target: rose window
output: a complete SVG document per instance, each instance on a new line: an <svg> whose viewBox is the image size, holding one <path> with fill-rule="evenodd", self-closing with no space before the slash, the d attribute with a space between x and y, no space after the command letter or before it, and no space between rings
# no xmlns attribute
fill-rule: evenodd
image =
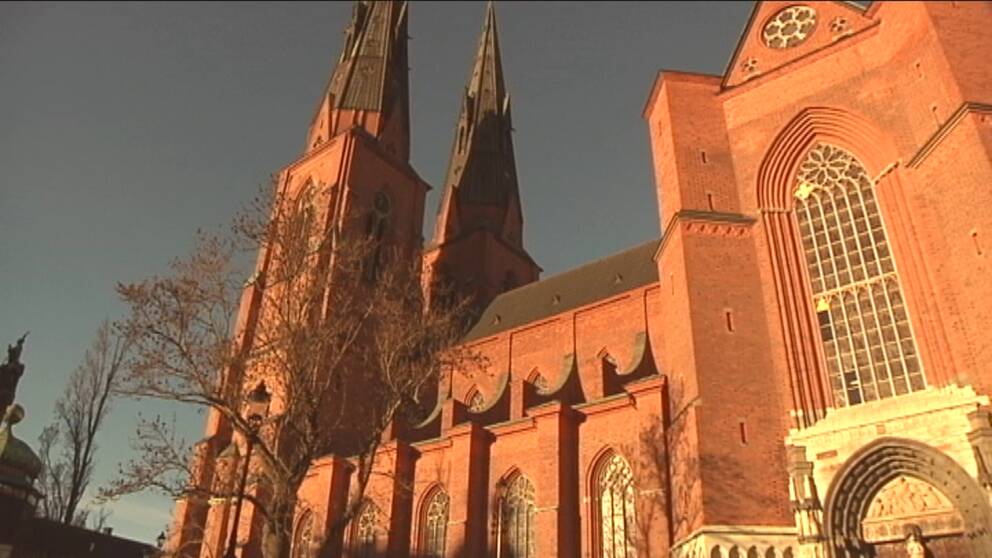
<svg viewBox="0 0 992 558"><path fill-rule="evenodd" d="M794 47L805 41L812 34L817 22L816 11L809 6L795 5L780 11L767 22L762 33L765 44L770 48L783 49Z"/></svg>

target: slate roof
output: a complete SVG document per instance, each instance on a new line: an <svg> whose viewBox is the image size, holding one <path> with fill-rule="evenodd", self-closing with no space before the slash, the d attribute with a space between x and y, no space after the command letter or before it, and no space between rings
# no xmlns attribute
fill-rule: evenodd
<svg viewBox="0 0 992 558"><path fill-rule="evenodd" d="M495 298L484 311L475 326L469 331L464 340L472 341L533 322L629 291L658 281L657 266L653 259L661 239L653 239L639 245L551 277L504 293Z"/></svg>
<svg viewBox="0 0 992 558"><path fill-rule="evenodd" d="M407 91L406 2L373 2L364 0L355 3L352 20L346 31L345 45L331 79L328 93L334 97L335 108L377 111L387 109L391 96L405 96Z"/></svg>
<svg viewBox="0 0 992 558"><path fill-rule="evenodd" d="M441 245L462 233L488 225L500 229L497 233L517 249L522 249L520 233L513 234L502 228L518 226L517 220L507 218L507 214L521 215L518 182L513 148L510 98L506 88L500 52L495 9L490 1L469 82L464 94L445 181L445 189L439 209L435 230L434 243Z"/></svg>

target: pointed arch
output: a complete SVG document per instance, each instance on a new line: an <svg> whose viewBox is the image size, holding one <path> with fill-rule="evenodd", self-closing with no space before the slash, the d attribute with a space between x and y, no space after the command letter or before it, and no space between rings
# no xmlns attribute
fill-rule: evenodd
<svg viewBox="0 0 992 558"><path fill-rule="evenodd" d="M313 512L308 509L301 514L297 522L292 541L292 558L311 558L313 555L315 535L314 531L315 521Z"/></svg>
<svg viewBox="0 0 992 558"><path fill-rule="evenodd" d="M607 447L599 451L589 470L588 481L590 499L592 506L590 517L594 518L592 532L594 556L601 558L632 558L637 555L636 546L637 531L636 516L636 488L632 470L628 461L619 453L612 448Z"/></svg>
<svg viewBox="0 0 992 558"><path fill-rule="evenodd" d="M872 177L876 177L897 158L897 152L892 141L867 119L844 109L832 107L809 107L801 111L776 137L759 167L757 178L758 205L761 210L789 210L792 205L792 185L795 174L805 155L816 141L830 143L851 152L857 153Z"/></svg>
<svg viewBox="0 0 992 558"><path fill-rule="evenodd" d="M549 389L549 385L546 377L543 375L538 367L534 367L528 375L525 383L532 384L538 393L546 393Z"/></svg>
<svg viewBox="0 0 992 558"><path fill-rule="evenodd" d="M886 437L877 440L858 450L843 464L831 483L825 498L823 524L829 558L873 556L875 551L863 539L862 523L873 499L889 482L901 476L912 477L938 488L953 504L964 520L965 538L974 556L992 556L992 534L988 527L992 522L992 513L986 491L953 459L934 447L909 439Z"/></svg>
<svg viewBox="0 0 992 558"><path fill-rule="evenodd" d="M796 187L800 168L817 145L830 145L853 156L859 163L872 188L895 167L897 152L891 139L865 118L837 107L810 107L799 112L774 139L758 169L756 188L757 199L768 244L780 316L784 331L783 343L786 350L790 384L796 426L805 427L822 418L827 408L835 405L836 386L831 386L820 324L811 303L814 295L807 261L808 251L800 238L801 232L796 217L797 200L801 200ZM926 297L925 279L920 277L918 262L913 255L910 237L900 222L895 235L904 247L894 251L908 258L914 280L910 299L921 300Z"/></svg>
<svg viewBox="0 0 992 558"><path fill-rule="evenodd" d="M380 534L380 523L382 514L379 508L374 502L366 500L353 520L350 549L352 558L376 558L378 554L378 541Z"/></svg>
<svg viewBox="0 0 992 558"><path fill-rule="evenodd" d="M439 484L435 484L425 491L419 510L418 556L424 558L444 558L445 554L450 499L446 490Z"/></svg>
<svg viewBox="0 0 992 558"><path fill-rule="evenodd" d="M496 510L496 528L497 558L536 558L535 515L536 511L535 498L535 489L533 483L517 469L513 468L498 482L498 496Z"/></svg>
<svg viewBox="0 0 992 558"><path fill-rule="evenodd" d="M486 407L486 400L477 386L472 386L466 394L464 401L469 411L476 413L484 411Z"/></svg>

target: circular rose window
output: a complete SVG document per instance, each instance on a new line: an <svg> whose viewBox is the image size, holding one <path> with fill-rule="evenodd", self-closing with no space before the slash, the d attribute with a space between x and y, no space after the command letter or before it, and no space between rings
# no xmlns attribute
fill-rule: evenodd
<svg viewBox="0 0 992 558"><path fill-rule="evenodd" d="M769 47L777 49L791 48L802 43L810 36L816 25L817 18L815 10L808 6L796 5L781 10L766 23L762 33L765 44Z"/></svg>

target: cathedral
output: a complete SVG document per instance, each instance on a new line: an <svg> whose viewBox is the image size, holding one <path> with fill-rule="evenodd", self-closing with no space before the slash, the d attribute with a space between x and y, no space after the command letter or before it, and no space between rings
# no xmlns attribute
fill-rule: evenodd
<svg viewBox="0 0 992 558"><path fill-rule="evenodd" d="M372 477L360 512L337 540L324 540L349 491L349 456L329 455L314 462L302 487L290 553L296 557L333 556L548 558L992 557L992 344L986 331L992 318L992 71L992 4L985 2L807 2L758 1L722 76L661 70L646 97L643 115L652 152L655 188L643 196L658 203L658 235L628 249L546 279L527 250L511 132L511 113L494 11L489 5L457 124L433 237L422 240L427 184L410 165L406 1L358 2L339 61L310 124L303 154L278 173L278 188L289 191L310 183L339 187L352 211L388 210L393 240L422 253L425 283L442 276L481 304L478 319L462 341L490 360L485 373L449 375L440 381L437 407L424 422L387 440L377 458L390 474ZM176 504L172 545L187 557L221 557L232 521L227 502L181 500ZM251 544L238 551L245 557L261 556ZM206 437L224 436L212 419Z"/></svg>

